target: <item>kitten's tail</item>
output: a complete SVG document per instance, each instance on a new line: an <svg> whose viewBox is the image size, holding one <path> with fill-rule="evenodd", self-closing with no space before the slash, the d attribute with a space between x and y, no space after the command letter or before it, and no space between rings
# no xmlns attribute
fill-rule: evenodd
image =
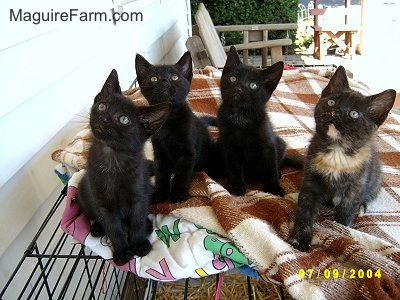
<svg viewBox="0 0 400 300"><path fill-rule="evenodd" d="M155 175L155 167L154 162L153 160L145 159L145 164L148 171L150 177Z"/></svg>
<svg viewBox="0 0 400 300"><path fill-rule="evenodd" d="M305 156L301 154L287 153L286 154L281 163L281 169L285 167L290 167L295 168L301 170L303 169L305 161Z"/></svg>
<svg viewBox="0 0 400 300"><path fill-rule="evenodd" d="M218 126L217 123L217 118L214 116L201 116L200 119L208 126L213 126L217 127Z"/></svg>

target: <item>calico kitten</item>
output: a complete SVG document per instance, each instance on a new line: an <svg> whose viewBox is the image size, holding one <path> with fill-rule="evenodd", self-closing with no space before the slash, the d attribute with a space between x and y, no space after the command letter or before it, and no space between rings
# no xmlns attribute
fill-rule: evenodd
<svg viewBox="0 0 400 300"><path fill-rule="evenodd" d="M336 71L327 86L322 92L321 97L316 105L314 114L316 126L316 131L309 146L302 185L299 196L295 219L294 229L288 241L295 247L302 251L306 251L310 246L313 223L320 205L329 205L334 207L336 212L335 220L343 225L350 226L361 206L366 207L367 203L376 198L382 183L382 174L380 162L374 141L374 135L379 127L385 120L394 103L396 92L392 90L387 90L377 95L365 96L350 88L344 68L340 66Z"/></svg>
<svg viewBox="0 0 400 300"><path fill-rule="evenodd" d="M246 192L245 179L252 179L261 180L263 184L263 191L272 193L283 197L284 191L279 182L280 176L280 168L284 161L286 145L284 141L273 132L273 128L266 111L266 104L279 82L283 72L283 62L278 62L266 69L260 70L242 63L234 46L230 50L222 73L221 84L222 103L219 109L217 117L219 130L219 137L218 141L225 164L225 169L228 181L227 188L230 193L237 195L242 195Z"/></svg>
<svg viewBox="0 0 400 300"><path fill-rule="evenodd" d="M144 256L151 250L151 245L147 239L152 229L152 225L148 218L151 188L147 167L143 152L144 143L150 136L159 129L169 115L170 105L166 103L148 107L137 107L132 101L121 94L117 72L112 70L102 89L95 98L90 115L90 125L93 135L93 142L89 151L86 172L78 188L78 202L84 214L92 221L91 228L92 235L96 237L107 235L113 245L113 260L118 265L122 265L129 261L133 255Z"/></svg>
<svg viewBox="0 0 400 300"><path fill-rule="evenodd" d="M172 111L164 125L152 138L156 168L156 188L153 198L154 203L169 199L172 204L189 198L188 188L194 171L205 170L213 147L212 141L206 126L191 110L186 101L191 85L192 75L192 59L189 52L186 52L175 65L152 65L141 55L137 53L135 63L137 77L141 91L150 104L172 102ZM172 173L174 176L170 184Z"/></svg>

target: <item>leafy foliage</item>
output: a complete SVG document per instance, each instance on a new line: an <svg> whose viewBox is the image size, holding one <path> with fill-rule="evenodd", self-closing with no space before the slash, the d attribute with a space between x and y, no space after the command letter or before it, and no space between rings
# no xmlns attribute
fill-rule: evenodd
<svg viewBox="0 0 400 300"><path fill-rule="evenodd" d="M215 25L257 24L280 23L293 23L297 22L297 14L298 0L264 0L260 1L252 0L237 0L233 1L229 0L220 0L216 1L208 0L201 1L197 0L191 0L192 17L196 13L199 3L203 2L209 13ZM234 34L225 34L226 44L242 43L242 35ZM270 39L286 37L286 32L278 31L270 32ZM293 32L290 36L294 36Z"/></svg>
<svg viewBox="0 0 400 300"><path fill-rule="evenodd" d="M312 27L309 24L305 23L300 23L296 34L295 43L296 46L299 50L304 51L308 49L313 42L314 35L314 31Z"/></svg>

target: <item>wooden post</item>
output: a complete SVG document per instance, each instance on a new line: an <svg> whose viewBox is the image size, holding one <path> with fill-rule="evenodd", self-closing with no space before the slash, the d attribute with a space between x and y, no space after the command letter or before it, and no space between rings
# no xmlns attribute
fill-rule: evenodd
<svg viewBox="0 0 400 300"><path fill-rule="evenodd" d="M361 0L361 19L359 40L359 44L357 46L356 52L361 55L363 54L363 50L364 34L365 19L366 11L366 2L365 0Z"/></svg>
<svg viewBox="0 0 400 300"><path fill-rule="evenodd" d="M246 49L244 50L243 51L243 62L244 64L248 64L249 55L249 51ZM244 31L243 34L243 44L245 44L249 43L249 31Z"/></svg>
<svg viewBox="0 0 400 300"><path fill-rule="evenodd" d="M313 57L319 59L321 59L320 38L320 34L318 33L314 30L314 50ZM318 15L315 15L313 16L314 20L314 28L317 28L318 24ZM315 0L314 3L314 9L318 9L319 1L320 0Z"/></svg>
<svg viewBox="0 0 400 300"><path fill-rule="evenodd" d="M345 8L349 8L349 7L351 4L351 0L345 0ZM345 25L349 24L348 23L348 17L346 13L345 15Z"/></svg>
<svg viewBox="0 0 400 300"><path fill-rule="evenodd" d="M281 46L277 47L271 47L271 65L279 61L283 61L282 48Z"/></svg>
<svg viewBox="0 0 400 300"><path fill-rule="evenodd" d="M268 48L263 48L262 51L262 67L267 66L268 64ZM263 30L262 35L263 35L262 38L263 41L267 41L268 39L268 30Z"/></svg>

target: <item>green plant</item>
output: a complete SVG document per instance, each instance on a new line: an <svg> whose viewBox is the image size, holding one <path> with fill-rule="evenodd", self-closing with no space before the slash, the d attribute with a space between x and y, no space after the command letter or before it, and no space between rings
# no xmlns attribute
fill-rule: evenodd
<svg viewBox="0 0 400 300"><path fill-rule="evenodd" d="M300 25L296 33L295 40L295 44L298 49L302 51L307 50L313 42L314 32L311 26L306 24Z"/></svg>
<svg viewBox="0 0 400 300"><path fill-rule="evenodd" d="M255 24L278 23L293 23L297 22L297 14L298 0L264 0L260 1L252 0L244 1L246 0L221 0L215 1L207 0L203 1L195 0L191 0L192 17L196 13L199 3L203 2L209 12L212 19L215 25ZM225 33L226 44L236 44L242 42L242 35L238 34L231 34ZM269 39L286 37L286 32L280 31L275 31L270 33ZM295 32L290 32L290 37L294 39Z"/></svg>

